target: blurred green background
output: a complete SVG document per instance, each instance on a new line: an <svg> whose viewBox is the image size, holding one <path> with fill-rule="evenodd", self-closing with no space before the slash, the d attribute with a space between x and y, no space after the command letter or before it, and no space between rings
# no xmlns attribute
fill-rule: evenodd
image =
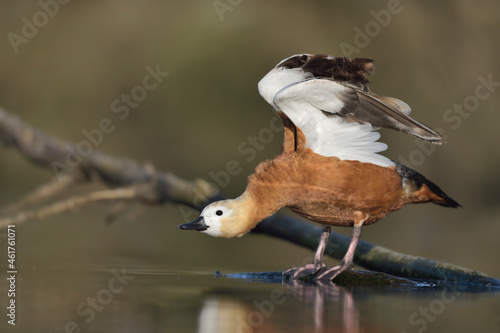
<svg viewBox="0 0 500 333"><path fill-rule="evenodd" d="M128 157L140 162L151 161L158 170L170 171L185 179L204 178L213 183L213 174L225 170L229 161L236 160L242 168L222 190L229 197L238 196L246 187L246 178L259 163L280 153L282 134L276 133L271 142L251 148L258 154L242 153L240 145L250 149L250 137L255 137L274 117L272 109L258 94L257 83L280 60L297 53L319 53L370 58L376 60L376 71L371 80L371 87L377 94L400 98L412 106L414 118L445 132L448 143L426 154L430 146L418 144L412 136L384 130L381 139L391 147L384 154L398 161L409 160L414 168L435 182L465 207L458 210L446 209L432 204L408 206L373 226L365 228L362 239L402 252L449 262L500 277L498 261L500 225L499 129L500 86L494 86L490 96L462 115L448 110L467 101L473 103L480 76L499 82L500 1L402 1L387 18L389 1L246 1L216 6L214 1L76 1L60 6L57 13L45 22L37 13L43 9L35 1L2 1L0 8L0 106L20 116L26 122L62 139L77 142L85 139L82 131L96 129L103 118L111 119L115 127L95 149L117 156ZM125 257L132 261L156 261L164 267L194 271L253 271L280 270L301 262L312 252L263 236L248 235L240 239L225 240L178 230L177 225L195 217L196 213L182 214L178 206L171 204L149 209L132 222L125 216L110 226L103 221L111 205L101 205L18 226L18 264L29 270L51 268L63 271L72 264L88 262L100 265L113 264L116 257ZM54 176L52 170L42 169L28 162L14 149L0 147L0 207L9 204ZM122 119L112 109L111 103L142 83L148 65L170 74ZM9 38L9 32L21 36L25 18L33 23L34 15L40 24L37 34L14 47ZM340 232L351 234L349 229L335 228ZM356 47L346 54L346 44ZM363 39L359 31L369 33Z"/></svg>

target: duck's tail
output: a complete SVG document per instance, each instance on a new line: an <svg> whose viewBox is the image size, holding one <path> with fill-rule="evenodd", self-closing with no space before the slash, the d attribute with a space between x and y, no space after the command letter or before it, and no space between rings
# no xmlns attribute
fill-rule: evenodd
<svg viewBox="0 0 500 333"><path fill-rule="evenodd" d="M404 186L408 191L408 197L412 203L416 203L431 202L443 206L456 208L461 206L459 203L450 197L435 184L419 173L399 163L396 162L396 169L401 177Z"/></svg>

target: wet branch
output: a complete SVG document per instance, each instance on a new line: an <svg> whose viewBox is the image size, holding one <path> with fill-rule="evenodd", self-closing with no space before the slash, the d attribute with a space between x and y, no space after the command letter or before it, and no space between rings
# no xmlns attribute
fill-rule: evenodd
<svg viewBox="0 0 500 333"><path fill-rule="evenodd" d="M463 285L471 287L486 288L500 288L500 280L488 276L484 273L472 270L447 263L400 253L381 246L375 245L361 239L356 249L354 260L355 264L376 272L380 272L403 278L426 281L430 282ZM275 215L258 224L253 232L265 234L285 240L312 250L316 249L322 228L298 220L289 216ZM350 237L337 233L332 232L325 254L337 259L342 259L346 252L350 242ZM346 274L341 274L334 280L342 282L345 278Z"/></svg>
<svg viewBox="0 0 500 333"><path fill-rule="evenodd" d="M108 216L108 222L123 213L129 202L137 202L143 205L160 205L168 202L187 205L199 210L209 203L223 198L208 182L200 179L192 181L182 179L171 173L158 171L151 165L147 163L143 165L129 159L115 157L95 150L85 156L76 155L77 147L74 143L62 141L23 122L17 116L0 109L0 141L5 145L16 149L29 160L43 167L51 169L55 177L12 205L0 210L0 229L10 224L17 224L31 220L40 219L56 214L81 208L97 202L114 202L115 205ZM355 263L368 269L405 278L433 280L470 286L500 287L500 280L488 277L483 273L428 259L405 255L361 240L356 250ZM321 228L285 215L274 215L257 225L253 232L260 233L279 238L314 250L317 246ZM333 232L325 253L339 260L343 257L350 241L349 237ZM90 182L102 184L110 189L89 190L58 201L55 197L76 186ZM342 274L337 279L344 279Z"/></svg>

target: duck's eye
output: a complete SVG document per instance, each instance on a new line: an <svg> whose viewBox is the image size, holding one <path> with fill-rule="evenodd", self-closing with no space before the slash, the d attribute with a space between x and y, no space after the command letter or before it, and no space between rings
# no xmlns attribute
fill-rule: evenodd
<svg viewBox="0 0 500 333"><path fill-rule="evenodd" d="M223 211L221 210L217 210L216 213L217 216L219 216L223 215Z"/></svg>

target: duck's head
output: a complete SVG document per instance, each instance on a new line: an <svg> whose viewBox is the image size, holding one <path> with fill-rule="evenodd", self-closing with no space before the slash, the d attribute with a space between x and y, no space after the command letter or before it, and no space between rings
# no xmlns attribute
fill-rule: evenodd
<svg viewBox="0 0 500 333"><path fill-rule="evenodd" d="M243 195L236 199L219 201L208 205L203 210L198 218L191 222L179 225L178 227L183 230L196 230L215 237L226 237L224 238L240 237L252 229L259 221L256 221L252 206L253 202L247 197Z"/></svg>
<svg viewBox="0 0 500 333"><path fill-rule="evenodd" d="M309 61L312 55L306 54L298 54L300 55L295 55L283 60L261 79L258 85L259 92L263 98L277 110L279 109L277 107L273 102L275 95L282 89L291 84L299 82L313 77L312 74L303 70L303 65Z"/></svg>

